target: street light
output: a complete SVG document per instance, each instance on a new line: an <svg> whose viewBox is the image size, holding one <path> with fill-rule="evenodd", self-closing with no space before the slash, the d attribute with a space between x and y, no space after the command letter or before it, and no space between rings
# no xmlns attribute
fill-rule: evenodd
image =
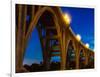
<svg viewBox="0 0 100 77"><path fill-rule="evenodd" d="M77 33L76 37L79 42L81 40L81 36L78 34Z"/></svg>
<svg viewBox="0 0 100 77"><path fill-rule="evenodd" d="M84 45L88 48L89 48L89 44L87 43Z"/></svg>
<svg viewBox="0 0 100 77"><path fill-rule="evenodd" d="M71 23L71 16L67 13L66 12L63 16L63 17L65 21L68 25Z"/></svg>

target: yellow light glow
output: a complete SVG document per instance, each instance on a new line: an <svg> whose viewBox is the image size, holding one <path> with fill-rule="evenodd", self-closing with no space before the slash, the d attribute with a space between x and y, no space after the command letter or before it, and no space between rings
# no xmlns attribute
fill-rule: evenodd
<svg viewBox="0 0 100 77"><path fill-rule="evenodd" d="M66 13L66 14L63 15L63 17L66 23L69 24L71 23L71 16L70 15Z"/></svg>
<svg viewBox="0 0 100 77"><path fill-rule="evenodd" d="M81 36L78 34L77 33L76 37L79 42L81 40Z"/></svg>
<svg viewBox="0 0 100 77"><path fill-rule="evenodd" d="M89 48L89 44L87 43L84 45L88 48Z"/></svg>

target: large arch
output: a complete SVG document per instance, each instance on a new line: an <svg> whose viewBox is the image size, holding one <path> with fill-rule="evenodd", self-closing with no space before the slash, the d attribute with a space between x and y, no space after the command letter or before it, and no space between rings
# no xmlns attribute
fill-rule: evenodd
<svg viewBox="0 0 100 77"><path fill-rule="evenodd" d="M41 7L41 11L39 8L39 12L38 10L33 20L31 21L29 29L26 35L26 40L27 40L30 34L36 25L39 19L45 11L48 11L54 15L54 18L58 20L57 18L57 14L53 11L55 10L53 10L49 7L43 7L42 9Z"/></svg>
<svg viewBox="0 0 100 77"><path fill-rule="evenodd" d="M34 19L36 19L36 20L34 20L31 22L31 25L30 25L32 28L29 28L28 32L29 31L29 34L26 34L26 39L27 39L26 42L26 43L30 35L31 35L31 31L33 31L35 26L36 27L38 25L38 23L41 18L44 15L44 13L48 11L52 16L51 19L54 21L54 24L53 25L55 24L55 26L59 26L59 25L56 25L59 22L57 21L57 17L56 15L52 9L48 7L45 7L43 9L41 9L41 11L39 10L35 16ZM43 63L46 64L45 66L48 68L49 66L48 66L49 64L48 63L49 61L48 60L50 59L48 59L49 57L48 56L50 55L47 53L46 52L43 52L44 61L46 61L46 62ZM49 25L46 23L46 25ZM46 51L46 50L43 50L43 51ZM34 24L33 22L35 22ZM41 13L42 10L42 13ZM37 17L35 18L35 17ZM30 29L32 29L30 30ZM55 20L56 20L56 21ZM32 25L32 26L31 26ZM43 45L43 44L42 44ZM44 48L45 49L45 48ZM25 53L25 52L24 52ZM48 59L48 60L47 59ZM48 61L48 62L47 61Z"/></svg>
<svg viewBox="0 0 100 77"><path fill-rule="evenodd" d="M23 42L24 42L24 44L23 48L20 48L24 51L22 51L20 57L22 58L17 59L16 62L17 63L21 63L17 65L16 63L16 66L18 69L16 70L20 69L21 66L22 68L22 64L24 63L22 63L24 56L24 55L25 51L24 53L27 43L27 42L34 28L37 24L40 18L45 11L49 11L52 15L53 13L53 18L55 23L56 21L55 26L56 24L57 28L59 28L59 30L61 30L60 29L59 25L60 27L58 20L58 16L60 16L61 16L62 19L62 15L61 15L60 11L59 14L57 15L55 11L55 9L53 9L50 7L42 7L40 10L39 8L34 17L34 19L32 16L33 19L30 24L26 34ZM64 69L65 68L64 64L64 60L63 59L65 58L61 59L61 69ZM61 39L62 36L60 34L60 38L61 46L62 46L62 39L61 41L62 37ZM63 53L63 54L60 55L63 56L63 55L64 54L61 49L61 53ZM56 9L57 11L59 10L57 9ZM58 31L56 32L61 32L59 31ZM21 53L17 54L18 55ZM60 48L62 49L62 47ZM19 52L18 50L17 52ZM64 20L62 20L62 21L63 21ZM63 24L64 24L64 23L63 22ZM57 30L58 30L58 29L57 29Z"/></svg>
<svg viewBox="0 0 100 77"><path fill-rule="evenodd" d="M53 14L54 17L57 21L57 17L54 11L49 7L42 7L41 10L39 9L34 17L34 18L31 22L28 30L26 34L25 40L25 44L27 44L27 41L31 33L36 25L37 25L38 21L45 11L49 11L52 15Z"/></svg>

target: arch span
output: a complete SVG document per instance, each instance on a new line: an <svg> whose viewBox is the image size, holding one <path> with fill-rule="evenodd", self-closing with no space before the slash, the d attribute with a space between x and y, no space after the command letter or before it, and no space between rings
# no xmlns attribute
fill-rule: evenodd
<svg viewBox="0 0 100 77"><path fill-rule="evenodd" d="M27 32L27 34L26 34L26 43L30 35L31 35L32 32L31 31L33 31L36 26L39 25L38 22L41 20L42 23L39 24L45 25L44 32L48 32L46 30L47 25L48 27L51 27L51 28L57 28L54 30L57 31L56 33L54 32L54 34L55 34L54 36L55 37L55 35L58 37L59 36L58 30L57 30L59 26L58 21L57 21L57 17L56 15L52 9L48 7L45 7L42 9L42 12L40 11L37 12L36 16L34 17L34 19L37 19L32 21L31 21L31 25L29 26L29 30L28 30L29 32ZM52 56L49 54L49 52L46 52L49 51L47 49L49 49L49 47L43 45L47 45L47 42L49 44L49 42L47 41L48 38L50 38L50 36L47 35L51 35L49 33L46 33L46 34L44 38L43 36L40 36L42 38L42 40L45 40L43 42L41 42L42 43L42 49L43 49L43 57L44 57L44 63L46 67L47 68L49 69L49 64L51 64L49 63L50 62L50 56ZM46 18L42 18L45 17L46 13L49 13L49 14L47 14L47 16L52 16L49 19L51 19L49 22L47 21L48 19L47 20L45 20ZM41 34L42 32L39 32L40 35L43 35ZM56 40L60 42L60 40ZM51 25L53 25L52 27ZM42 29L40 31L42 31ZM39 26L38 26L39 29ZM37 17L35 18L35 17ZM36 22L34 23L34 22ZM32 29L30 30L30 29ZM58 54L58 55L60 55ZM51 20L52 20L52 21ZM51 22L50 22L51 21ZM42 26L43 27L43 26ZM54 26L55 26L55 27ZM57 33L57 34L56 34ZM47 37L46 36L47 36ZM52 37L52 36L51 37ZM46 48L45 47L46 47ZM25 52L24 52L25 53ZM62 52L61 52L62 53ZM55 55L55 54L54 54ZM61 56L61 55L60 56Z"/></svg>
<svg viewBox="0 0 100 77"><path fill-rule="evenodd" d="M26 39L28 39L29 36L32 31L36 25L39 19L45 11L48 11L53 14L55 19L57 19L57 15L55 13L51 8L47 7L42 7L44 8L40 8L42 9L38 11L37 12L34 18L31 22L29 28L29 29L26 35Z"/></svg>

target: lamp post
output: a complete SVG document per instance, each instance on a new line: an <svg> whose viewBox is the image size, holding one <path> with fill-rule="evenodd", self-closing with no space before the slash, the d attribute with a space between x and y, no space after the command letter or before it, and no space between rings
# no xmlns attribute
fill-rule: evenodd
<svg viewBox="0 0 100 77"><path fill-rule="evenodd" d="M68 13L64 13L66 14L63 14L63 17L67 25L68 23L68 26L71 22L71 17Z"/></svg>
<svg viewBox="0 0 100 77"><path fill-rule="evenodd" d="M76 37L79 42L81 40L81 36L78 34L77 33Z"/></svg>
<svg viewBox="0 0 100 77"><path fill-rule="evenodd" d="M88 48L89 48L89 44L87 43L84 45Z"/></svg>

